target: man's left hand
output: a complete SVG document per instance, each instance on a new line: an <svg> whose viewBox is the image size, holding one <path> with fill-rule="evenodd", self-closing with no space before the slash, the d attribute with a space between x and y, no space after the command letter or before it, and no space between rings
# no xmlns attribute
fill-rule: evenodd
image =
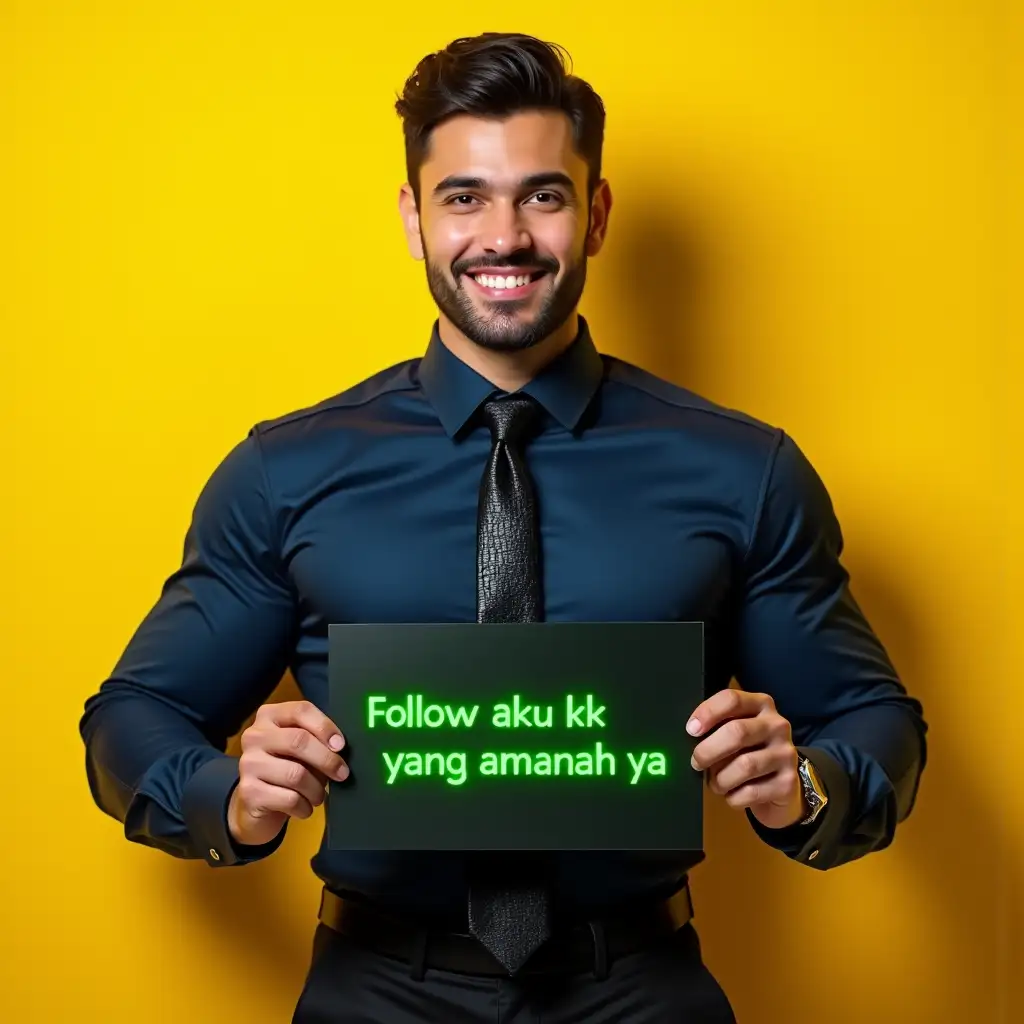
<svg viewBox="0 0 1024 1024"><path fill-rule="evenodd" d="M692 763L695 770L707 771L709 788L734 808L747 808L760 823L769 828L783 828L801 821L808 812L797 770L798 755L793 743L790 723L778 713L770 695L725 688L713 695L696 708L686 727L691 736L705 737L695 748Z"/></svg>

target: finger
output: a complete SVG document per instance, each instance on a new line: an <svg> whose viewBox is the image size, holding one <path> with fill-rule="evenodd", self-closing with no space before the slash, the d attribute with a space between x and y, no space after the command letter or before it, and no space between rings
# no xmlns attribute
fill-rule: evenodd
<svg viewBox="0 0 1024 1024"><path fill-rule="evenodd" d="M290 817L305 819L312 815L313 807L305 797L296 790L275 786L253 776L239 780L238 786L241 809L250 817L257 820L274 813L286 814Z"/></svg>
<svg viewBox="0 0 1024 1024"><path fill-rule="evenodd" d="M298 727L306 730L314 736L326 747L335 752L340 751L345 746L345 737L334 723L315 705L311 701L301 700L265 705L270 720L280 727Z"/></svg>
<svg viewBox="0 0 1024 1024"><path fill-rule="evenodd" d="M691 764L696 770L705 770L721 761L732 758L744 751L764 745L772 737L772 725L770 721L762 717L732 719L719 726L710 736L698 743L693 752Z"/></svg>
<svg viewBox="0 0 1024 1024"><path fill-rule="evenodd" d="M726 803L737 809L769 804L784 806L793 798L792 783L787 770L784 769L769 776L759 779L752 780L724 795Z"/></svg>
<svg viewBox="0 0 1024 1024"><path fill-rule="evenodd" d="M765 708L774 706L772 699L767 694L753 693L731 688L726 688L714 694L699 705L694 711L686 726L686 731L692 736L703 735L723 722L734 718L753 717Z"/></svg>
<svg viewBox="0 0 1024 1024"><path fill-rule="evenodd" d="M240 761L240 774L251 775L264 783L281 788L294 790L299 793L313 806L318 806L324 802L326 780L323 774L296 761L281 757L276 757L260 750L242 754Z"/></svg>
<svg viewBox="0 0 1024 1024"><path fill-rule="evenodd" d="M270 728L254 734L249 738L248 742L277 757L292 759L320 771L329 778L343 780L348 776L348 766L341 757L330 750L311 733L302 728L292 727Z"/></svg>
<svg viewBox="0 0 1024 1024"><path fill-rule="evenodd" d="M770 746L760 749L748 750L721 764L713 767L709 772L708 784L710 789L719 795L725 795L751 782L771 775L791 765L795 768L796 758L795 750L788 751L781 747Z"/></svg>

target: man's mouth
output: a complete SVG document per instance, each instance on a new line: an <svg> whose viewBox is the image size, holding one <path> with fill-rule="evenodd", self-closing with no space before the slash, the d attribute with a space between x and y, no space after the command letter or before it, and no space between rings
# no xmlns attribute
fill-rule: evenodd
<svg viewBox="0 0 1024 1024"><path fill-rule="evenodd" d="M472 282L473 287L489 299L505 300L525 298L535 291L539 281L548 275L548 270L531 270L520 268L511 268L505 269L497 268L486 271L465 273L463 276Z"/></svg>

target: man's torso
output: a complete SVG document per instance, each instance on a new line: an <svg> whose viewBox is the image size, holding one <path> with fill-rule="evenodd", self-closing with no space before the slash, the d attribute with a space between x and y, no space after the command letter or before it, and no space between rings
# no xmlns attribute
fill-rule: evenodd
<svg viewBox="0 0 1024 1024"><path fill-rule="evenodd" d="M577 430L571 432L551 417L525 453L539 500L545 618L550 621L700 621L705 623L705 689L709 693L728 685L733 673L731 634L743 580L743 563L776 430L750 418L720 407L611 357L604 357L605 375ZM382 372L318 406L260 425L258 432L281 568L296 596L298 619L292 671L304 697L327 709L327 626L346 622L460 622L476 620L476 521L480 481L492 442L486 427L470 425L453 438L446 433L418 378L419 359ZM450 854L343 853L322 848L313 865L330 885L400 902L415 898L445 908L462 888L460 859ZM560 855L561 889L569 903L594 899L595 885L611 901L672 884L693 864L693 855L596 853Z"/></svg>

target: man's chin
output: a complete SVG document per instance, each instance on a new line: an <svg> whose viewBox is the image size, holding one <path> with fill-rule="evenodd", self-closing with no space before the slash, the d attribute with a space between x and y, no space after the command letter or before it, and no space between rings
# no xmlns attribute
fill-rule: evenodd
<svg viewBox="0 0 1024 1024"><path fill-rule="evenodd" d="M483 348L497 352L513 352L522 351L534 346L543 340L537 333L529 329L513 331L491 330L479 330L475 329L470 331L462 330L465 335L474 343Z"/></svg>
<svg viewBox="0 0 1024 1024"><path fill-rule="evenodd" d="M461 331L475 344L493 351L513 352L529 348L543 340L541 336L538 322L540 318L510 310L495 311L490 309L473 317L458 325Z"/></svg>

